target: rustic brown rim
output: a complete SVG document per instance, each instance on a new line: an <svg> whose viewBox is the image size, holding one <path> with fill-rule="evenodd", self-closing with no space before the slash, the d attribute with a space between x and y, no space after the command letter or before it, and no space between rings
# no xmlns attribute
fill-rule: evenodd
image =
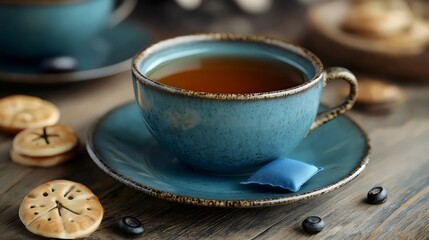
<svg viewBox="0 0 429 240"><path fill-rule="evenodd" d="M118 109L133 103L132 101L131 103L127 103L114 108L101 117L91 128L88 132L87 137L86 149L89 155L99 168L116 180L136 190L141 191L151 196L173 202L182 203L198 206L215 207L242 208L265 207L286 204L300 201L316 197L335 190L345 185L357 177L365 168L369 161L370 148L371 150L369 137L360 125L346 115L340 117L344 117L357 127L360 132L365 139L366 147L356 168L341 180L333 184L305 193L298 194L293 196L252 200L215 200L179 195L161 191L136 182L121 174L112 168L110 166L101 156L94 147L93 136L101 121Z"/></svg>
<svg viewBox="0 0 429 240"><path fill-rule="evenodd" d="M282 97L304 91L317 84L323 77L323 65L319 58L307 49L278 40L261 36L244 35L223 33L208 33L204 34L198 34L181 36L165 40L154 44L140 51L132 60L132 72L135 77L135 79L146 86L169 93L187 96L203 98L223 100L239 100L262 99ZM186 43L195 42L203 42L206 41L236 41L260 43L275 46L292 52L308 60L313 66L315 70L314 76L309 80L295 87L277 91L246 94L218 94L203 92L199 92L172 87L158 82L150 78L139 70L141 64L145 59L161 50L165 49Z"/></svg>

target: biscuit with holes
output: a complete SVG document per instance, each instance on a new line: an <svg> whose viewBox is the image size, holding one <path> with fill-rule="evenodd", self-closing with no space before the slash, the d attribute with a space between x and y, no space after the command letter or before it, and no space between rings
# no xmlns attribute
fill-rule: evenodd
<svg viewBox="0 0 429 240"><path fill-rule="evenodd" d="M13 95L0 99L0 130L7 133L16 133L26 128L31 128L47 126L56 124L60 117L60 113L57 107L52 103L33 96L19 95Z"/></svg>
<svg viewBox="0 0 429 240"><path fill-rule="evenodd" d="M39 128L29 128L22 131L16 135L13 141L11 150L10 151L10 156L13 161L27 166L48 167L59 164L71 159L78 151L79 146L78 139L72 129L64 125L55 125Z"/></svg>
<svg viewBox="0 0 429 240"><path fill-rule="evenodd" d="M28 230L37 235L50 238L69 239L83 238L88 236L97 230L103 218L104 210L98 199L91 190L82 184L66 180L55 180L42 184L34 189L24 197L19 209L19 218Z"/></svg>

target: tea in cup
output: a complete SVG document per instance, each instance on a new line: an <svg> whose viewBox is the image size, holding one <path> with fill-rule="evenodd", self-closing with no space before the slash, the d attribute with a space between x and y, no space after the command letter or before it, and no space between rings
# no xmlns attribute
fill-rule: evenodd
<svg viewBox="0 0 429 240"><path fill-rule="evenodd" d="M331 68L324 70L321 62L314 54L300 47L280 41L262 37L225 34L202 34L178 37L160 42L138 53L133 60L132 69L136 101L139 106L143 120L155 138L176 157L190 166L208 172L225 175L248 174L277 158L286 155L298 145L308 133L325 123L344 113L353 106L357 95L357 81L353 74L344 68ZM325 85L333 79L345 80L350 86L349 95L343 103L324 112L318 113L322 91Z"/></svg>

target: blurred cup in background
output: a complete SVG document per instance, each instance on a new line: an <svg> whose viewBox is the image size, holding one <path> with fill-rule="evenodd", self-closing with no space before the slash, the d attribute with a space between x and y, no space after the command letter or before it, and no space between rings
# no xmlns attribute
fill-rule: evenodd
<svg viewBox="0 0 429 240"><path fill-rule="evenodd" d="M8 57L20 59L40 59L55 56L72 54L74 50L83 44L86 44L104 28L112 26L127 17L133 8L130 4L135 6L136 0L124 0L121 6L113 12L114 4L114 0L0 0L0 55L5 55Z"/></svg>

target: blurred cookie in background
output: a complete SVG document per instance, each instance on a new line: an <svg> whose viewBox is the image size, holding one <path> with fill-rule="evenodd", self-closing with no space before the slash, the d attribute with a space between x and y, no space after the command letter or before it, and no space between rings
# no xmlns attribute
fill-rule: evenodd
<svg viewBox="0 0 429 240"><path fill-rule="evenodd" d="M405 93L401 88L397 86L378 79L372 78L364 77L359 79L359 94L355 106L356 109L364 112L376 115L381 115L389 113L393 111L396 106L397 106L405 100ZM349 91L347 87L343 86L341 93L342 97L347 95Z"/></svg>
<svg viewBox="0 0 429 240"><path fill-rule="evenodd" d="M392 53L403 53L416 54L424 51L429 41L429 25L422 15L422 13L416 13L412 11L417 7L411 8L412 4L408 3L403 0L352 0L350 6L345 15L341 26L343 30L349 33L354 34L358 37L362 37L367 38L372 41L375 46L379 48L383 48ZM419 2L420 6L425 4Z"/></svg>
<svg viewBox="0 0 429 240"><path fill-rule="evenodd" d="M259 14L267 12L271 9L272 4L273 0L228 0L232 2L233 2L239 7L241 11L252 14ZM186 10L194 10L198 8L199 8L203 1L208 1L206 0L175 0L176 3L181 7ZM222 4L222 1L216 0L217 4ZM224 4L230 4L225 2ZM212 0L207 0L210 1L214 1Z"/></svg>
<svg viewBox="0 0 429 240"><path fill-rule="evenodd" d="M303 45L320 56L323 61L333 65L339 65L374 74L392 77L392 79L410 82L429 82L429 67L429 30L428 11L420 9L429 9L429 2L413 0L345 0L343 1L324 1L309 8L307 16L308 28L302 42Z"/></svg>
<svg viewBox="0 0 429 240"><path fill-rule="evenodd" d="M360 35L369 37L380 38L390 37L399 34L407 29L412 24L413 18L413 14L407 3L401 0L353 0L343 20L342 28L346 31Z"/></svg>

